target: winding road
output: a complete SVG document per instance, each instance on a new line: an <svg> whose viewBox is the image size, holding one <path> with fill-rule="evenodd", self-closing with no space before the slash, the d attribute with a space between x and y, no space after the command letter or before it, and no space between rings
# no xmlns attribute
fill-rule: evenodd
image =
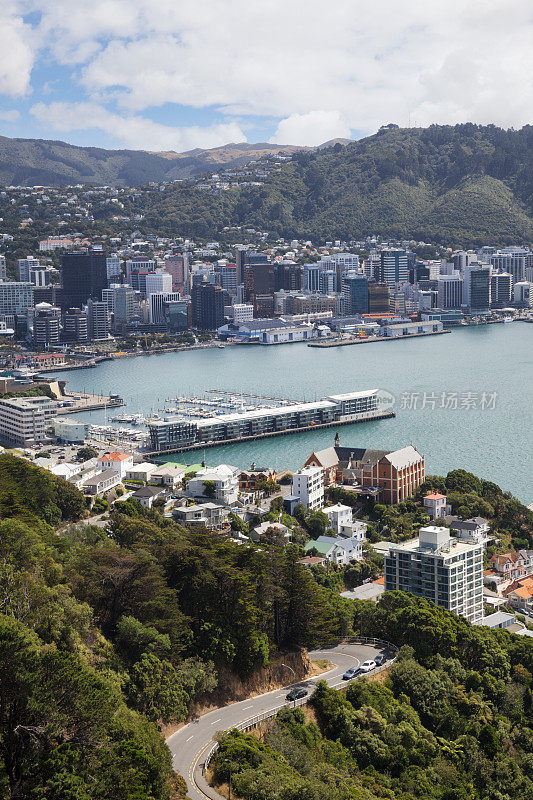
<svg viewBox="0 0 533 800"><path fill-rule="evenodd" d="M293 684L289 683L286 688L273 690L265 694L228 705L214 710L187 724L168 738L167 743L172 755L174 769L185 778L188 788L188 796L193 800L212 800L221 796L208 786L203 778L203 765L213 746L215 732L243 726L255 717L278 709L288 704L285 698ZM353 644L342 644L328 649L309 651L310 660L328 659L334 666L329 671L296 684L307 688L310 696L318 680L326 680L329 686L338 689L346 686L347 682L342 679L343 672L352 667L357 667L366 660L374 658L378 653L384 653L390 660L395 654L392 648L385 645Z"/></svg>

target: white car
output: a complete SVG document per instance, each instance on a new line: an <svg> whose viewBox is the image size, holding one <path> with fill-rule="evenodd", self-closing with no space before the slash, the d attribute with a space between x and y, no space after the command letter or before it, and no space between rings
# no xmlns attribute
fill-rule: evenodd
<svg viewBox="0 0 533 800"><path fill-rule="evenodd" d="M373 660L366 660L361 666L361 671L365 673L369 672L377 666L375 661Z"/></svg>

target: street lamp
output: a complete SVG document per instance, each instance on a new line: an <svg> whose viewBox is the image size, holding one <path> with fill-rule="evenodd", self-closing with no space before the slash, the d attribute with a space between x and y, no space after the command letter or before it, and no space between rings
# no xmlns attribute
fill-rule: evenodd
<svg viewBox="0 0 533 800"><path fill-rule="evenodd" d="M295 689L296 683L295 672L293 668L283 663L280 665L290 670L293 676L293 682L294 702L294 709L296 706L296 702Z"/></svg>

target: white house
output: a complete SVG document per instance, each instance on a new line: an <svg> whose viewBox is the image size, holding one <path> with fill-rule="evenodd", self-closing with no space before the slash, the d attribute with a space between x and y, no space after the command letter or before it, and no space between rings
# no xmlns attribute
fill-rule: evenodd
<svg viewBox="0 0 533 800"><path fill-rule="evenodd" d="M446 502L446 496L439 493L430 493L423 498L423 504L426 509L431 520L437 519L445 516L450 513L451 507Z"/></svg>
<svg viewBox="0 0 533 800"><path fill-rule="evenodd" d="M323 472L321 468L317 466L309 466L301 469L293 474L292 496L298 497L300 503L306 508L312 510L320 509L323 505L324 497L324 489Z"/></svg>
<svg viewBox="0 0 533 800"><path fill-rule="evenodd" d="M133 468L133 455L115 452L105 454L98 459L99 464L102 470L111 470L118 473L121 481L126 475L127 471Z"/></svg>
<svg viewBox="0 0 533 800"><path fill-rule="evenodd" d="M458 538L469 541L475 540L477 542L482 542L485 546L489 540L490 523L486 518L476 517L465 520L457 520L451 523L451 528L454 532L454 535Z"/></svg>
<svg viewBox="0 0 533 800"><path fill-rule="evenodd" d="M111 469L107 469L86 480L83 484L83 491L88 494L93 495L98 495L110 490L116 486L121 482L121 478L119 472Z"/></svg>
<svg viewBox="0 0 533 800"><path fill-rule="evenodd" d="M157 469L157 465L147 462L142 462L134 465L126 471L126 475L125 476L127 480L141 481L148 482L151 476Z"/></svg>
<svg viewBox="0 0 533 800"><path fill-rule="evenodd" d="M322 509L330 521L330 525L336 534L344 538L354 538L363 541L366 537L367 524L358 520L353 521L353 512L351 507L339 503Z"/></svg>
<svg viewBox="0 0 533 800"><path fill-rule="evenodd" d="M354 561L361 560L363 556L362 549L362 541L359 539L347 539L336 537L321 536L316 540L308 542L305 548L306 552L315 549L331 563L342 566Z"/></svg>
<svg viewBox="0 0 533 800"><path fill-rule="evenodd" d="M213 498L226 505L232 505L237 502L239 489L238 478L239 471L234 467L226 464L222 464L215 467L209 467L199 470L194 477L190 479L187 485L187 493L192 497L204 497L206 489L205 484L210 483L214 484L214 496Z"/></svg>
<svg viewBox="0 0 533 800"><path fill-rule="evenodd" d="M227 520L230 512L228 508L216 503L209 502L201 504L197 504L190 506L175 507L173 514L175 520L190 524L204 525L209 528L217 528L224 524Z"/></svg>
<svg viewBox="0 0 533 800"><path fill-rule="evenodd" d="M182 466L174 466L170 464L166 464L157 468L150 474L150 482L154 484L162 484L170 488L174 488L181 483L186 472L186 468Z"/></svg>

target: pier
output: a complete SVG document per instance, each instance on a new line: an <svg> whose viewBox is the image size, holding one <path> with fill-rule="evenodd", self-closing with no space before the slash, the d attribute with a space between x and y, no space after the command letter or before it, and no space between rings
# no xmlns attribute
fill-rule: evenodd
<svg viewBox="0 0 533 800"><path fill-rule="evenodd" d="M339 347L363 344L365 343L388 342L403 340L413 338L418 338L430 336L435 336L450 333L449 329L440 331L435 331L419 333L394 336L376 336L354 337L343 339L331 339L320 341L309 342L307 347L324 348Z"/></svg>
<svg viewBox="0 0 533 800"><path fill-rule="evenodd" d="M194 451L228 445L233 445L253 441L281 436L314 431L321 429L336 427L343 425L353 424L392 418L397 415L391 411L382 411L371 414L369 411L368 416L350 419L343 419L332 422L317 423L297 428L265 432L235 438L213 441L199 442L191 445L181 446L163 450L154 450L142 451L144 457L162 458L166 455L184 452Z"/></svg>

